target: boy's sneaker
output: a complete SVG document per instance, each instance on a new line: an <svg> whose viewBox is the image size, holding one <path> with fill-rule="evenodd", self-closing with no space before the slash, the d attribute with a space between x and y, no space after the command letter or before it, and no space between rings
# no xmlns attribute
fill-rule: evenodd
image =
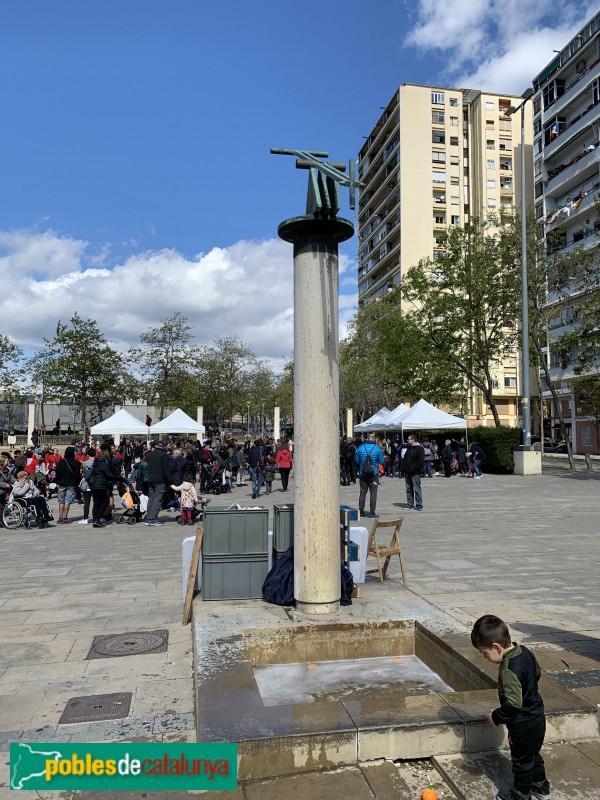
<svg viewBox="0 0 600 800"><path fill-rule="evenodd" d="M496 796L496 800L530 800L531 794L526 795L522 793L518 790L513 787L508 789L499 790Z"/></svg>
<svg viewBox="0 0 600 800"><path fill-rule="evenodd" d="M422 511L423 509L423 505L417 505L416 508L417 511Z"/></svg>
<svg viewBox="0 0 600 800"><path fill-rule="evenodd" d="M548 780L546 780L541 783L533 783L532 788L531 796L539 800L550 800L550 785Z"/></svg>
<svg viewBox="0 0 600 800"><path fill-rule="evenodd" d="M415 506L413 506L408 504L404 504L401 506L403 509L410 510L414 510Z"/></svg>

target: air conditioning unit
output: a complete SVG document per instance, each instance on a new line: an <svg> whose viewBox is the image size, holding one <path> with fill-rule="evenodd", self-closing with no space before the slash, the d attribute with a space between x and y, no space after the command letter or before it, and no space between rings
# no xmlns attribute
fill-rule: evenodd
<svg viewBox="0 0 600 800"><path fill-rule="evenodd" d="M582 73L586 70L587 64L586 60L584 59L580 59L582 60L578 61L575 67L577 73Z"/></svg>

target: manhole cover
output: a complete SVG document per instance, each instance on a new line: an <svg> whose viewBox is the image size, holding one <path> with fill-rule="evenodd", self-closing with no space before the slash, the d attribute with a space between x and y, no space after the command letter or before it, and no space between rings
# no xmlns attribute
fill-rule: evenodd
<svg viewBox="0 0 600 800"><path fill-rule="evenodd" d="M118 693L77 697L69 699L58 723L62 724L88 722L116 719L127 717L131 704L132 692Z"/></svg>
<svg viewBox="0 0 600 800"><path fill-rule="evenodd" d="M561 686L568 689L578 689L591 688L596 686L600 686L600 669L575 672L547 673L552 680Z"/></svg>
<svg viewBox="0 0 600 800"><path fill-rule="evenodd" d="M109 658L150 653L162 653L167 651L168 637L168 630L157 630L153 631L131 632L121 634L95 636L86 659Z"/></svg>

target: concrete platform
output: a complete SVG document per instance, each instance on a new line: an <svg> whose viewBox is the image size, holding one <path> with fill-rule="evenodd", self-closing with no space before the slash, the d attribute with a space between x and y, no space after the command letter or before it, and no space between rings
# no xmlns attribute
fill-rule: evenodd
<svg viewBox="0 0 600 800"><path fill-rule="evenodd" d="M332 618L308 618L288 609L256 601L204 602L198 597L194 602L193 623L198 741L210 742L230 741L238 743L238 777L241 782L350 766L379 759L423 759L431 756L497 750L505 745L505 728L490 729L486 719L489 709L497 705L496 679L497 667L486 662L470 644L470 629L393 581L364 585L361 597ZM361 656L400 655L413 652L423 659L456 691L411 695L393 687L359 698L265 705L253 672L255 666L355 657L358 670ZM596 707L544 676L542 686L548 719L547 742L593 738L599 735Z"/></svg>

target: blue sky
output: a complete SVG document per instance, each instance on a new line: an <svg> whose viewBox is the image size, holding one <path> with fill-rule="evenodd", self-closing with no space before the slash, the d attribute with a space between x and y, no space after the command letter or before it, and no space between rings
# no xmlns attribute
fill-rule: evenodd
<svg viewBox="0 0 600 800"><path fill-rule="evenodd" d="M89 0L23 1L4 4L0 26L0 85L3 123L0 132L0 276L5 287L17 276L20 292L5 291L0 301L1 329L26 348L36 347L57 322L75 311L97 319L113 342L125 350L146 327L180 309L193 321L200 344L216 334L238 332L275 365L291 355L291 249L276 239L280 220L304 212L306 173L293 169L293 159L269 155L269 146L328 149L333 160L353 158L396 87L403 82L443 83L519 93L596 8L568 2L558 10L546 0L477 3L472 0L363 3L356 0L308 0L299 4L270 1L211 3L200 0ZM342 247L341 323L351 316L356 294L355 240ZM345 191L342 208L349 215Z"/></svg>

